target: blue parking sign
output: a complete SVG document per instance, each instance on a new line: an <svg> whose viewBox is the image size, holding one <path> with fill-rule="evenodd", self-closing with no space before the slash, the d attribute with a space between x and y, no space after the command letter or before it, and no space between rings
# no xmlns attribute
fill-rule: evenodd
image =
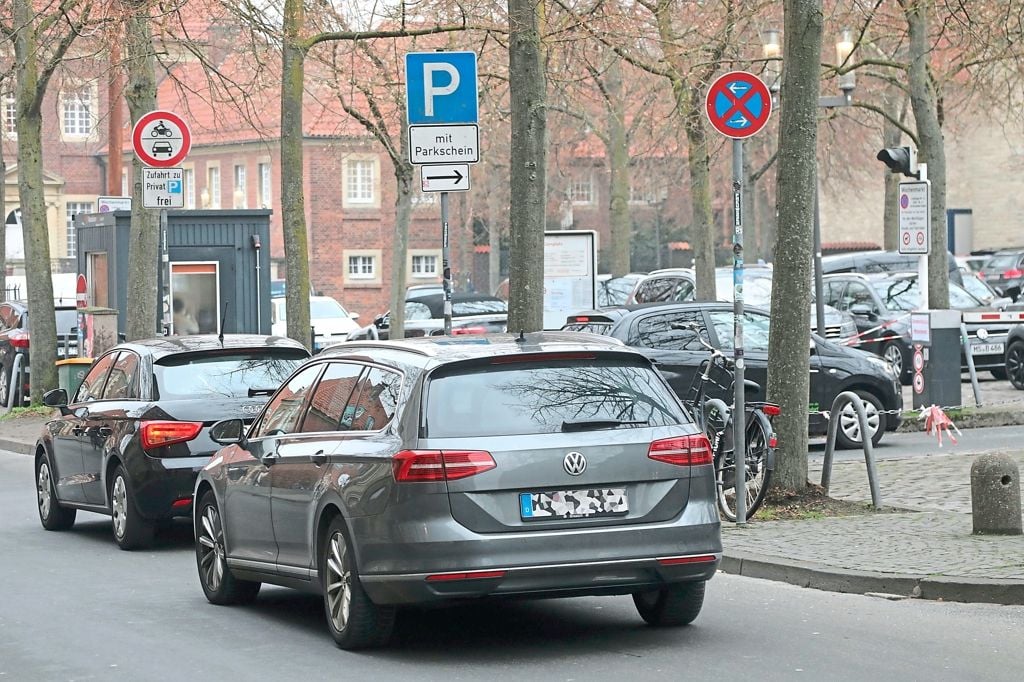
<svg viewBox="0 0 1024 682"><path fill-rule="evenodd" d="M478 120L477 57L475 52L415 52L406 54L406 93L408 117L410 125L435 124L476 124Z"/></svg>

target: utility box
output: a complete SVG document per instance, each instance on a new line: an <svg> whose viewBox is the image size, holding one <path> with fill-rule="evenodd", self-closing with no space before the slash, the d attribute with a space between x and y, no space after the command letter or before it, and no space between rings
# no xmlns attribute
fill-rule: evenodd
<svg viewBox="0 0 1024 682"><path fill-rule="evenodd" d="M158 268L157 318L153 320L153 336L163 333L165 305L173 334L270 333L270 257L269 210L259 209L236 210L167 210L167 235L169 263ZM119 312L117 331L124 334L128 307L128 265L130 238L130 210L75 216L78 273L86 275L90 305L113 308ZM170 300L163 301L165 272L170 274Z"/></svg>
<svg viewBox="0 0 1024 682"><path fill-rule="evenodd" d="M961 404L961 349L960 336L961 314L960 310L929 310L912 313L911 332L913 347L913 407L917 409L931 405L952 406Z"/></svg>
<svg viewBox="0 0 1024 682"><path fill-rule="evenodd" d="M78 353L81 358L96 358L119 343L118 329L118 311L110 308L100 307L85 307L78 310Z"/></svg>

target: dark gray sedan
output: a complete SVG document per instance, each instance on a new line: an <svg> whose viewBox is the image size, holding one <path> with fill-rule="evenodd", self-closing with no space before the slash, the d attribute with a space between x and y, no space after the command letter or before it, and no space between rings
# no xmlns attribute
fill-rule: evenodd
<svg viewBox="0 0 1024 682"><path fill-rule="evenodd" d="M226 445L198 477L195 509L197 565L202 589L213 604L238 603L255 598L263 581L322 593L330 632L341 648L358 648L385 643L400 605L494 597L555 597L632 594L640 615L654 626L691 623L702 607L705 582L713 576L722 554L710 446L648 359L614 341L591 334L553 333L350 343L327 349L288 379L248 430L238 419L215 424L212 437Z"/></svg>

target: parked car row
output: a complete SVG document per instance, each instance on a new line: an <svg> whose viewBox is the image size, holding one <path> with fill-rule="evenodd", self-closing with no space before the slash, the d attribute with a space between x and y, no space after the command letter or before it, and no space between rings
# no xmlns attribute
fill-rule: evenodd
<svg viewBox="0 0 1024 682"><path fill-rule="evenodd" d="M23 301L0 302L0 409L20 406L27 400L30 393L30 382L31 372L29 364L30 335L29 330L29 312L27 302ZM59 306L55 308L57 336L57 358L61 359L77 354L77 308Z"/></svg>
<svg viewBox="0 0 1024 682"><path fill-rule="evenodd" d="M226 605L254 600L264 582L321 593L328 630L340 647L357 648L386 643L401 606L499 598L631 595L641 618L655 626L685 625L697 617L722 553L710 443L647 357L612 338L578 333L546 333L340 344L311 357L301 344L270 336L168 337L119 345L98 358L73 396L58 388L44 398L62 414L47 424L35 452L37 509L47 530L71 529L80 510L110 515L117 545L126 550L148 545L157 522L192 515L199 582L209 602Z"/></svg>

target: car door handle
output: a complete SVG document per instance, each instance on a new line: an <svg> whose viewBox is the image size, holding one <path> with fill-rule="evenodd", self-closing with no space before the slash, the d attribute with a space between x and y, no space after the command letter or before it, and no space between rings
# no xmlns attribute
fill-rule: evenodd
<svg viewBox="0 0 1024 682"><path fill-rule="evenodd" d="M260 460L263 465L269 467L276 463L278 459L278 454L275 452L269 452L260 457Z"/></svg>
<svg viewBox="0 0 1024 682"><path fill-rule="evenodd" d="M326 463L327 457L324 450L321 450L310 456L310 460L318 467Z"/></svg>
<svg viewBox="0 0 1024 682"><path fill-rule="evenodd" d="M113 434L113 429L108 426L101 426L96 429L96 433L102 437L108 437Z"/></svg>
<svg viewBox="0 0 1024 682"><path fill-rule="evenodd" d="M85 432L86 431L79 426L75 426L71 429L71 433L76 436L80 436L84 434Z"/></svg>

